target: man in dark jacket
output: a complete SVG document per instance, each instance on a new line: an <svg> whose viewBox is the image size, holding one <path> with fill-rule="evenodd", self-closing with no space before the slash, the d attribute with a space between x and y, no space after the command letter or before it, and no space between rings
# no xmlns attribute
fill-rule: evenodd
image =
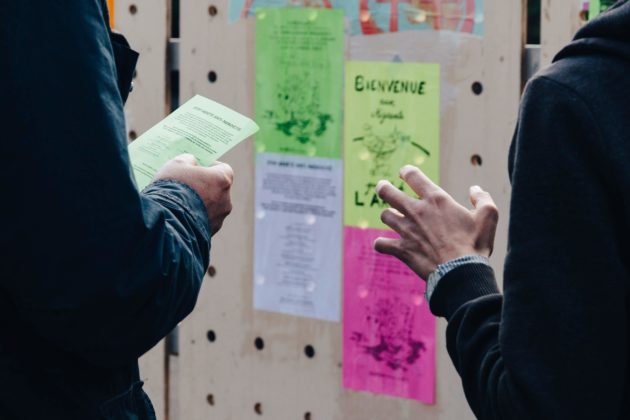
<svg viewBox="0 0 630 420"><path fill-rule="evenodd" d="M386 210L382 219L401 234L401 240L378 239L375 249L399 257L427 281L427 292L432 312L448 319L447 348L461 377L468 402L479 419L589 419L630 419L630 243L630 2L624 0L580 30L572 43L558 54L553 65L539 73L526 87L509 159L512 188L508 256L505 263L504 294L500 294L487 258L492 249L498 211L488 194L477 187L471 188L472 211L465 209L413 167L404 167L400 175L423 200L409 198L387 183L379 183L378 193L399 211Z"/></svg>
<svg viewBox="0 0 630 420"><path fill-rule="evenodd" d="M2 232L0 246L0 419L149 419L156 418L139 379L137 359L161 339L192 310L208 263L211 237L230 210L231 169L225 164L201 169L191 156L182 156L168 163L140 195L129 167L123 110L137 56L120 37L109 33L104 0L68 0L48 1L22 0L0 2L0 52L0 125L2 129L0 179Z"/></svg>

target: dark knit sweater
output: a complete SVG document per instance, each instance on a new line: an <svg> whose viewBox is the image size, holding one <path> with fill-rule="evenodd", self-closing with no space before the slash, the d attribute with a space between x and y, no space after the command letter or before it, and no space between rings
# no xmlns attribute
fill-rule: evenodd
<svg viewBox="0 0 630 420"><path fill-rule="evenodd" d="M508 254L505 264L503 295L498 292L492 269L483 265L464 265L447 274L437 286L430 303L433 313L448 318L447 341L448 351L461 377L467 399L479 419L548 419L589 420L630 419L630 309L628 301L630 281L630 106L630 2L625 1L584 27L556 58L554 64L537 75L526 88L510 153L509 168L513 190L511 203Z"/></svg>

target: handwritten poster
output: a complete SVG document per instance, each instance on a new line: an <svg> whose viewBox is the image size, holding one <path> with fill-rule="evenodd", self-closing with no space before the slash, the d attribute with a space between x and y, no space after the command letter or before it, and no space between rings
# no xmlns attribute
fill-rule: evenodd
<svg viewBox="0 0 630 420"><path fill-rule="evenodd" d="M257 155L256 170L254 291L254 308L331 321L339 321L340 313L341 264L341 231L342 227L341 206L342 163L340 159L314 158L265 153Z"/></svg>
<svg viewBox="0 0 630 420"><path fill-rule="evenodd" d="M256 33L256 120L260 126L260 132L256 138L256 150L260 153L277 153L334 158L339 158L341 147L344 43L343 26L343 13L339 10L313 9L270 9L258 9Z"/></svg>
<svg viewBox="0 0 630 420"><path fill-rule="evenodd" d="M343 337L343 383L345 388L418 400L428 404L435 403L435 320L423 296L425 283L397 259L376 253L371 245L378 236L396 237L392 231L346 227L344 245L344 314Z"/></svg>
<svg viewBox="0 0 630 420"><path fill-rule="evenodd" d="M260 8L267 7L288 7L331 8L342 9L349 23L349 34L354 35L372 35L417 30L440 30L472 34L482 36L484 29L484 0L331 0L231 0L229 15L230 21L235 21L253 14Z"/></svg>
<svg viewBox="0 0 630 420"><path fill-rule="evenodd" d="M404 191L411 193L398 175L401 167L407 164L417 165L437 183L439 176L439 99L440 93L439 68L438 64L418 64L356 61L347 63L345 87L344 222L343 384L346 388L419 400L429 404L434 403L435 375L435 320L423 298L424 282L397 259L376 253L372 244L378 236L397 237L380 220L380 214L386 206L374 192L379 179L387 179Z"/></svg>
<svg viewBox="0 0 630 420"><path fill-rule="evenodd" d="M418 166L432 179L437 182L439 177L439 97L440 93L439 78L439 64L429 64L372 62L355 62L347 62L346 70L345 123L345 192L344 197L345 225L366 228L387 228L380 220L380 214L386 206L374 192L378 180L385 179L409 193L408 188L399 178L399 169L408 163Z"/></svg>

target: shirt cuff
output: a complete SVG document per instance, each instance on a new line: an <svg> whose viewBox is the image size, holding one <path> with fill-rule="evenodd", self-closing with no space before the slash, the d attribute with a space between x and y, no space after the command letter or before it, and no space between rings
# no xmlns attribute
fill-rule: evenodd
<svg viewBox="0 0 630 420"><path fill-rule="evenodd" d="M428 302L432 313L436 316L443 317L449 320L454 313L464 305L480 297L500 293L497 284L492 267L486 264L480 263L467 263L454 268L445 275L434 290L430 301Z"/></svg>
<svg viewBox="0 0 630 420"><path fill-rule="evenodd" d="M436 287L444 276L451 271L456 268L466 264L482 264L490 267L490 264L488 258L478 255L467 255L451 260L439 265L428 277L426 286L425 295L426 301L430 303L430 300Z"/></svg>
<svg viewBox="0 0 630 420"><path fill-rule="evenodd" d="M152 182L142 190L142 194L160 201L162 205L171 208L172 206L185 213L194 220L196 227L203 232L205 239L209 242L212 235L210 223L204 202L195 190L186 184L175 180L158 180Z"/></svg>

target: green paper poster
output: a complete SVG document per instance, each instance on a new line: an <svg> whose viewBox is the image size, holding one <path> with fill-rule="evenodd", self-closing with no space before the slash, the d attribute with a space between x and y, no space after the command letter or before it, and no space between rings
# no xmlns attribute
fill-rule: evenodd
<svg viewBox="0 0 630 420"><path fill-rule="evenodd" d="M599 0L590 0L589 7L589 19L592 19L598 15L601 11L601 1Z"/></svg>
<svg viewBox="0 0 630 420"><path fill-rule="evenodd" d="M375 195L375 186L379 180L386 179L409 194L409 189L398 177L400 168L407 164L418 166L435 182L439 182L439 138L440 116L439 102L440 88L439 64L367 62L348 62L346 66L345 99L345 204L345 225L366 228L384 228L379 216L386 205Z"/></svg>
<svg viewBox="0 0 630 420"><path fill-rule="evenodd" d="M258 10L256 33L256 119L262 128L256 138L256 148L259 153L270 152L336 158L340 158L341 142L344 42L344 20L342 11L323 9L270 8Z"/></svg>
<svg viewBox="0 0 630 420"><path fill-rule="evenodd" d="M590 20L596 17L600 14L604 12L614 4L617 0L590 0L589 5L589 20Z"/></svg>

